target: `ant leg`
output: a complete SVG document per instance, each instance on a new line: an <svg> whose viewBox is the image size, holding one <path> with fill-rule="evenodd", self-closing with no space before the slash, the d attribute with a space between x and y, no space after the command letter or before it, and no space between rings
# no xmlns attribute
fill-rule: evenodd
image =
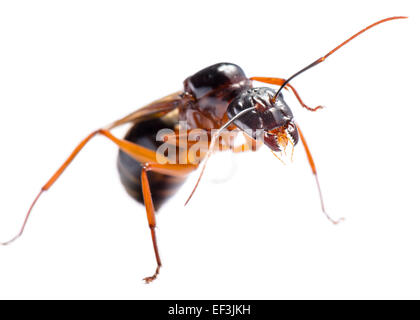
<svg viewBox="0 0 420 320"><path fill-rule="evenodd" d="M10 244L20 237L23 233L33 208L42 194L50 188L68 166L83 148L98 132L96 131L89 135L77 146L69 157L57 171L50 179L42 188L31 205L26 215L23 223L20 230L17 235L16 235L11 239L5 242L0 242L0 244L5 246Z"/></svg>
<svg viewBox="0 0 420 320"><path fill-rule="evenodd" d="M286 79L279 78L263 77L251 77L250 80L252 80L270 84L282 86L286 81ZM288 82L286 85L286 89L290 88L294 94L301 105L301 106L310 111L316 111L323 108L323 106L318 106L314 108L312 108L308 106L303 102L295 88L290 84Z"/></svg>
<svg viewBox="0 0 420 320"><path fill-rule="evenodd" d="M141 182L144 202L146 209L147 217L149 225L151 231L152 241L156 258L157 266L155 273L151 276L143 279L146 283L149 283L156 279L158 274L161 267L162 266L157 244L156 235L155 231L156 225L155 211L152 198L151 193L150 187L147 175L148 167L144 165L141 172Z"/></svg>
<svg viewBox="0 0 420 320"><path fill-rule="evenodd" d="M305 138L304 137L300 128L296 123L297 130L298 128L299 135L303 144L308 161L310 165L316 181L317 186L321 204L321 207L323 212L329 221L333 223L333 224L337 224L346 219L340 218L337 220L332 219L328 214L325 209L323 198L318 177L317 172L314 161L312 156Z"/></svg>
<svg viewBox="0 0 420 320"><path fill-rule="evenodd" d="M33 208L42 194L50 189L74 159L92 138L99 134L105 136L117 145L121 149L138 161L142 163L156 162L156 153L149 149L140 146L128 141L119 139L114 136L107 130L100 129L93 132L89 135L78 145L67 159L42 188L30 207L25 217L24 221L18 234L8 241L4 242L0 242L0 245L8 245L20 237L23 233ZM169 164L167 165L161 165L160 169L162 173L170 175L185 175L196 169L197 165L187 164Z"/></svg>
<svg viewBox="0 0 420 320"><path fill-rule="evenodd" d="M150 171L166 174L174 176L185 175L181 172L168 168L168 166L155 163L147 163L143 165L141 173L141 182L144 201L148 221L151 232L153 246L157 263L157 267L155 273L151 276L143 279L146 283L150 283L156 279L159 273L160 269L162 265L159 253L158 248L155 229L156 227L156 222L155 211L152 196L148 179L147 172Z"/></svg>

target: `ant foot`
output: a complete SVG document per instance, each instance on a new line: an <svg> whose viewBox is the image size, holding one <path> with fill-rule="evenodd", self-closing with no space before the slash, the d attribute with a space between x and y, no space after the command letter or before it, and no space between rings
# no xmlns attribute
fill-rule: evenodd
<svg viewBox="0 0 420 320"><path fill-rule="evenodd" d="M144 280L146 284L148 284L152 282L156 279L157 279L158 273L159 275L160 266L158 266L153 276L147 277L142 280Z"/></svg>

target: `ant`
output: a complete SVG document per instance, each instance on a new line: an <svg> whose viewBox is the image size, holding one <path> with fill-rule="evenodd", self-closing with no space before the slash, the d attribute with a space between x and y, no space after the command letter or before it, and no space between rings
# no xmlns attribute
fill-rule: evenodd
<svg viewBox="0 0 420 320"><path fill-rule="evenodd" d="M274 153L284 151L289 144L293 147L301 140L317 185L322 211L333 224L339 223L342 219L334 220L326 212L314 160L301 130L294 120L293 113L282 97L282 89L290 89L304 109L315 111L323 107L311 108L304 103L295 89L290 83L292 79L309 69L319 64L343 46L372 27L391 20L408 18L401 15L380 20L361 30L318 59L286 79L269 77L254 77L248 78L240 67L231 63L218 63L199 71L185 80L183 89L153 102L110 124L89 134L74 150L68 158L41 189L31 205L18 234L9 241L0 243L7 246L21 236L24 230L31 212L41 195L49 190L87 143L96 135L103 135L119 147L118 169L122 183L129 194L135 199L145 205L157 266L153 275L144 279L147 284L156 279L162 265L158 249L155 229L156 225L155 213L166 199L174 194L190 173L197 170L201 162L202 169L197 182L186 203L190 200L200 181L211 153L215 151L216 145L223 133L238 130L245 133L248 142L236 147L230 141L224 147L236 152L253 151L257 149L257 140L266 145ZM208 132L218 130L211 137L210 145L206 143L207 149L203 156L192 156L188 151L190 144L183 148L177 144L186 135L181 132L179 125L181 121L185 123L187 135L197 128ZM168 163L157 161L159 157L165 159L165 155L157 151L164 144L156 138L159 130L170 128L175 131L166 141L172 140L177 161ZM116 137L109 131L119 126L128 123L134 123L123 140ZM281 86L277 91L266 87L253 87L252 81L256 81Z"/></svg>

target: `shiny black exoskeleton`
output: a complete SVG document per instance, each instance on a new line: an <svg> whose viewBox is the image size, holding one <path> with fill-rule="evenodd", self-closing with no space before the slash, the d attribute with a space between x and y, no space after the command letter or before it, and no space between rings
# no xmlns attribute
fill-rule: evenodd
<svg viewBox="0 0 420 320"><path fill-rule="evenodd" d="M300 138L294 122L293 114L280 93L275 101L274 98L276 93L272 88L260 87L249 89L244 91L229 104L227 111L228 117L231 119L240 112L246 109L255 108L243 115L238 119L234 121L234 124L255 139L263 138L265 144L274 151L282 151L282 146L279 142L279 135L286 135L295 146Z"/></svg>
<svg viewBox="0 0 420 320"><path fill-rule="evenodd" d="M171 106L176 106L177 114L167 115L160 118L145 119L136 123L128 132L124 139L156 151L161 143L156 141L156 135L159 130L165 128L175 129L177 121L185 121L189 129L217 129L243 110L254 106L255 109L235 120L234 124L253 138L257 139L257 130L261 130L262 136L265 144L274 151L281 151L283 146L278 139L286 134L295 145L299 139L298 134L293 122L293 115L280 94L274 102L275 91L269 88L252 88L252 83L239 66L231 63L219 63L201 70L184 80L184 89L179 95L175 95L172 100L164 102ZM139 178L142 165L121 150L118 159L118 168L122 182L129 194L138 201L143 202L142 187ZM155 208L158 209L177 189L184 182L185 178L173 177L158 173L150 172L149 179L154 199ZM157 105L163 102L156 102Z"/></svg>
<svg viewBox="0 0 420 320"><path fill-rule="evenodd" d="M189 123L189 128L199 127L204 128L216 128L221 126L227 113L229 120L240 112L251 107L255 107L255 109L235 120L234 124L254 139L263 138L264 143L274 151L280 151L283 147L279 140L279 136L286 136L295 146L299 139L298 132L293 121L293 115L280 93L274 101L275 91L267 87L252 88L252 84L240 67L231 63L218 63L202 70L187 78L184 82L184 91L195 99L194 106L185 112L185 120L192 119L196 122L197 115L195 110L199 110L200 126L195 123ZM212 114L213 121L217 120L216 124L207 124L203 119L207 113Z"/></svg>

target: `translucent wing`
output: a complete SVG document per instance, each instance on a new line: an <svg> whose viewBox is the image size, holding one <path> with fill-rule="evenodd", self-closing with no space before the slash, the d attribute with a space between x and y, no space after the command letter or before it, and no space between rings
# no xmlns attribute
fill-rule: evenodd
<svg viewBox="0 0 420 320"><path fill-rule="evenodd" d="M186 103L186 99L182 97L182 91L178 91L146 105L124 117L116 121L105 127L105 129L110 130L118 126L128 123L132 122L136 122L140 120L145 120L147 119L160 117L164 115Z"/></svg>

